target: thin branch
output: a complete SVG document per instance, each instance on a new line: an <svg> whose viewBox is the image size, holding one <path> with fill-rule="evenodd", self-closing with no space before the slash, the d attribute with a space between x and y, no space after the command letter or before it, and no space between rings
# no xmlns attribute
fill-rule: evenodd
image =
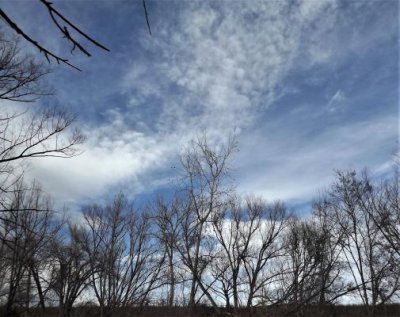
<svg viewBox="0 0 400 317"><path fill-rule="evenodd" d="M79 71L81 71L82 70L72 64L66 59L59 56L53 53L39 44L38 42L34 40L21 29L19 28L17 24L12 21L5 13L4 11L0 9L0 17L2 17L9 26L13 29L26 40L38 49L45 57L50 64L50 58L53 58L58 64L63 63Z"/></svg>
<svg viewBox="0 0 400 317"><path fill-rule="evenodd" d="M73 43L74 47L77 47L85 54L90 57L90 53L88 53L86 49L81 46L69 33L66 27L62 28L59 24L54 15L58 16L61 19L77 32L93 44L100 48L109 52L110 50L106 47L92 38L75 25L52 6L52 3L46 0L40 0L41 3L46 6L53 21L61 32L62 32L69 41Z"/></svg>
<svg viewBox="0 0 400 317"><path fill-rule="evenodd" d="M144 8L145 18L148 29L150 35L152 35L151 29L150 26L148 14L146 6L145 0L142 0L143 8Z"/></svg>

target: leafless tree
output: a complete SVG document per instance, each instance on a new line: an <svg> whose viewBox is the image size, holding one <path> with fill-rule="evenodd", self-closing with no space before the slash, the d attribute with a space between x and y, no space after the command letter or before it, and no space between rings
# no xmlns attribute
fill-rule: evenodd
<svg viewBox="0 0 400 317"><path fill-rule="evenodd" d="M198 287L213 307L218 307L203 278L203 273L213 258L209 248L212 244L212 240L208 239L209 235L206 231L214 215L224 209L229 190L225 182L229 170L228 161L235 147L235 140L230 140L226 146L222 147L218 150L212 148L205 137L192 142L190 147L181 159L182 168L184 175L184 180L185 186L183 192L186 197L186 203L182 209L179 221L179 231L180 235L177 246L178 251L184 264L190 272L192 279L189 301L189 306L193 307L196 303L196 292Z"/></svg>
<svg viewBox="0 0 400 317"><path fill-rule="evenodd" d="M319 202L315 204L312 216L308 219L299 219L294 217L290 220L290 224L285 233L285 255L280 269L282 276L278 290L278 294L279 302L287 303L290 312L295 312L297 316L304 316L303 308L307 305L314 304L318 304L322 306L333 303L339 298L349 293L348 286L341 276L345 274L345 263L341 257L343 248L340 232L335 229L336 224L331 222L323 203Z"/></svg>
<svg viewBox="0 0 400 317"><path fill-rule="evenodd" d="M155 208L156 210L154 216L156 228L155 232L155 236L160 246L160 252L164 253L166 257L165 268L166 273L164 276L167 285L169 285L167 303L169 307L173 307L175 300L175 291L177 284L181 282L183 278L176 269L179 264L179 259L176 250L177 241L179 237L179 232L178 221L181 204L179 198L175 197L172 202L169 204L161 198L157 199Z"/></svg>
<svg viewBox="0 0 400 317"><path fill-rule="evenodd" d="M75 130L68 136L63 135L69 127L73 124L75 117L64 111L53 109L38 114L34 114L26 116L24 114L14 115L6 115L1 118L0 134L1 138L0 149L0 164L5 165L10 162L28 158L43 157L59 157L63 158L75 156L81 152L75 147L84 141L84 137L78 129Z"/></svg>
<svg viewBox="0 0 400 317"><path fill-rule="evenodd" d="M13 199L8 207L8 211L1 220L2 225L1 238L4 252L1 256L4 264L5 262L8 268L6 276L7 299L6 300L6 313L11 314L18 306L28 308L30 304L36 297L40 306L44 311L46 298L47 286L42 275L42 270L47 260L48 253L46 251L49 245L51 239L57 232L59 228L54 221L48 199L44 196L40 188L34 184L28 188L21 179L15 186L16 187L13 191Z"/></svg>
<svg viewBox="0 0 400 317"><path fill-rule="evenodd" d="M280 270L282 275L280 282L281 285L279 291L281 301L292 304L294 305L294 309L298 314L302 314L299 309L303 302L307 303L308 298L313 291L314 283L310 283L314 278L316 268L318 264L313 257L313 242L314 236L307 222L302 222L295 218L291 218L290 224L286 233L284 242L286 256Z"/></svg>
<svg viewBox="0 0 400 317"><path fill-rule="evenodd" d="M22 176L23 169L22 165L28 159L51 156L56 157L71 157L80 153L78 147L85 139L79 129L71 129L76 118L68 112L54 108L36 112L32 109L18 111L6 106L0 112L0 218L5 213L12 197L13 186ZM32 101L45 93L41 84L41 79L47 72L40 64L36 64L33 60L27 57L20 56L18 46L14 39L6 40L0 35L0 102L5 99L15 101Z"/></svg>
<svg viewBox="0 0 400 317"><path fill-rule="evenodd" d="M137 306L141 307L149 302L151 291L159 287L158 278L164 259L164 254L160 254L156 248L156 244L152 241L150 231L150 218L145 214L138 214L121 194L114 199L113 203L104 207L98 206L92 206L85 211L85 223L88 228L86 249L91 267L91 284L101 309L101 316L111 316L117 307Z"/></svg>
<svg viewBox="0 0 400 317"><path fill-rule="evenodd" d="M385 247L382 243L384 237L375 220L375 216L381 201L384 197L375 191L366 173L359 179L354 171L348 172L338 172L337 179L330 192L330 203L335 222L341 229L343 233L343 241L344 255L348 263L348 267L359 296L368 309L368 314L375 316L376 311L375 308L378 304L386 303L398 290L399 284L399 277L397 273L393 274L396 270L393 250Z"/></svg>
<svg viewBox="0 0 400 317"><path fill-rule="evenodd" d="M44 309L49 285L44 277L49 254L47 250L50 237L56 233L58 229L54 222L48 201L37 184L27 185L23 179L24 166L27 160L39 157L69 157L79 154L77 146L85 140L82 133L77 129L68 134L68 130L72 127L75 117L64 111L60 111L55 108L38 112L32 109L18 111L4 104L0 116L0 235L2 254L4 261L2 278L5 282L6 311L10 313L19 306L29 308L30 304L36 301ZM20 54L18 44L14 39L7 39L0 33L0 102L12 101L23 102L32 101L49 92L43 89L41 78L49 72L42 65L37 63L31 58Z"/></svg>
<svg viewBox="0 0 400 317"><path fill-rule="evenodd" d="M15 114L10 114L4 113L0 115L0 218L8 212L8 207L13 197L14 184L23 176L24 164L28 159L43 157L53 157L66 158L74 156L80 153L78 146L84 142L85 138L78 128L69 133L68 131L74 123L75 117L64 111L60 111L53 109L44 111L38 114L23 113Z"/></svg>
<svg viewBox="0 0 400 317"><path fill-rule="evenodd" d="M324 199L321 199L314 203L312 217L310 220L314 237L314 239L310 241L314 243L314 255L317 265L316 269L315 290L317 295L316 300L322 305L333 303L341 297L347 294L351 290L342 277L342 275L345 271L345 263L343 260L343 232L339 229L337 225L330 216L329 210Z"/></svg>
<svg viewBox="0 0 400 317"><path fill-rule="evenodd" d="M373 199L369 201L370 211L376 225L382 234L388 249L390 249L394 252L400 266L400 196L399 175L398 170L395 170L393 177L378 184L372 186L370 191ZM361 198L361 204L363 200Z"/></svg>
<svg viewBox="0 0 400 317"><path fill-rule="evenodd" d="M373 292L381 304L391 300L392 296L400 290L399 278L400 256L400 230L399 183L398 172L396 169L393 177L380 182L372 182L366 171L362 173L361 177L353 176L357 189L354 194L361 209L371 217L373 222L380 234L378 240L378 248L380 254L374 262L375 265L378 269L374 275L376 282L372 283L372 287L376 289Z"/></svg>
<svg viewBox="0 0 400 317"><path fill-rule="evenodd" d="M248 254L246 258L244 267L246 274L248 295L247 300L246 307L249 308L256 304L255 301L263 303L276 303L274 286L278 280L280 276L279 268L276 261L284 255L284 248L282 235L288 223L286 209L282 202L277 202L273 204L267 204L261 199L248 200L247 206L251 214L258 214L259 229L254 244L250 246Z"/></svg>
<svg viewBox="0 0 400 317"><path fill-rule="evenodd" d="M258 220L256 214L246 214L251 209L243 208L240 198L232 197L227 204L225 209L221 212L213 216L213 230L219 245L219 250L213 263L211 268L214 279L218 281L219 288L215 287L213 289L215 293L223 298L228 308L232 306L236 309L240 307L240 290L243 274L243 268L244 262L247 256L251 241L258 228L254 223ZM245 223L249 225L245 229Z"/></svg>
<svg viewBox="0 0 400 317"><path fill-rule="evenodd" d="M88 256L85 252L86 236L83 227L68 223L67 237L62 236L58 239L53 239L49 249L51 262L49 269L49 281L50 289L55 293L58 298L60 317L69 317L74 303L88 286L91 273L90 265Z"/></svg>
<svg viewBox="0 0 400 317"><path fill-rule="evenodd" d="M270 295L272 286L280 276L275 260L283 256L282 234L286 226L287 221L285 207L280 203L269 205L259 198L246 198L245 207L239 199L232 200L224 213L217 214L213 220L213 228L219 244L219 254L213 265L214 278L219 281L219 289L215 286L213 290L222 295L228 307L231 307L230 298L232 302L236 315L239 308L244 306L249 308L258 303L265 302L275 302Z"/></svg>
<svg viewBox="0 0 400 317"><path fill-rule="evenodd" d="M21 54L17 39L12 38L8 39L0 32L0 99L21 102L31 102L37 100L40 96L47 95L51 93L50 89L45 89L42 80L43 77L49 73L49 70L40 63L38 63L31 57Z"/></svg>

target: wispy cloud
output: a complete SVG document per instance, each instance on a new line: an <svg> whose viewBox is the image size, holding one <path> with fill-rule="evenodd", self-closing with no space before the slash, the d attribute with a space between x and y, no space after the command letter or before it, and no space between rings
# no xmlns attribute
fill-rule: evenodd
<svg viewBox="0 0 400 317"><path fill-rule="evenodd" d="M336 92L330 99L327 105L327 107L329 112L333 112L337 110L337 106L338 108L342 102L346 100L346 97L343 91L339 89Z"/></svg>
<svg viewBox="0 0 400 317"><path fill-rule="evenodd" d="M391 23L397 19L389 4L374 2L310 1L291 2L281 1L175 1L151 3L153 36L141 31L131 35L121 22L115 22L113 35L120 34L124 41L115 41L117 58L105 58L90 69L86 82L68 76L67 89L60 87L60 98L82 113L87 122L80 122L89 137L84 154L68 161L42 160L32 165L32 173L40 179L54 195L70 200L99 195L108 188L130 180L138 190L145 190L142 179L151 178L160 183L160 173L169 167L186 142L197 135L207 131L212 141L219 142L225 139L233 132L239 135L241 152L251 151L251 157L239 156L241 189L289 199L308 198L313 189L325 183L333 168L371 162L381 165L383 157L371 154L372 149L362 138L361 131L381 127L372 116L362 119L351 117L361 102L360 92L356 89L360 84L359 71L366 65L378 65L375 54L376 48L389 43L398 31ZM369 134L374 144L391 142L392 132L382 128L384 137L380 139L375 133ZM115 6L116 13L130 21L126 5ZM258 172L256 167L269 164L270 168ZM353 107L340 107L344 103L352 103ZM395 129L391 120L386 129ZM348 122L349 118L353 118L354 124ZM300 126L310 126L300 131ZM364 154L368 159L360 159Z"/></svg>
<svg viewBox="0 0 400 317"><path fill-rule="evenodd" d="M265 129L250 141L248 137L242 140L243 148L238 159L239 170L245 170L245 173L238 171L242 176L242 180L238 189L242 192L247 193L252 192L270 199L282 199L294 202L303 202L312 199L318 192L329 184L333 178L334 170L354 168L358 169L368 166L373 168L373 173L382 173L384 168L387 173L391 165L387 160L396 146L398 119L392 116L377 117L373 121L364 121L346 124L339 127L329 128L304 140L302 134L292 135L290 139L284 131L276 131L273 137L267 137L272 132L270 127ZM258 148L258 157L254 158L252 154Z"/></svg>

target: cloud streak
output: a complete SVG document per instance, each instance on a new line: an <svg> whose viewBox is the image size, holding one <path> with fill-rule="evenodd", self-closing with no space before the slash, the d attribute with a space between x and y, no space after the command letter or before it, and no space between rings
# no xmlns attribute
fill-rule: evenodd
<svg viewBox="0 0 400 317"><path fill-rule="evenodd" d="M393 98L389 100L389 111L366 117L374 105L367 104L364 117L357 117L361 102L356 88L362 84L358 76L365 65L374 66L390 60L376 50L377 45L389 45L398 32L391 24L396 18L390 5L375 2L351 3L327 0L290 2L278 1L219 1L155 2L150 4L153 16L153 36L149 37L146 32L139 32L132 42L116 48L118 60L96 64L89 74L90 82L84 85L68 81L68 93L77 92L76 99L85 104L84 117L88 120L81 123L89 138L83 155L68 161L44 160L32 164L32 174L40 179L55 196L71 201L100 195L107 189L130 181L136 192L150 190L144 186L143 178L149 183L164 184L163 178L188 140L206 131L212 142L222 142L233 132L238 135L242 152L237 159L237 177L242 191L252 191L278 198L302 200L309 198L314 189L327 183L333 168L364 165L368 163L380 165L387 161L390 154L374 155L372 146L366 142L364 132L373 145L387 152L391 152L396 124L388 118L394 114ZM128 33L120 22L114 33L129 39ZM355 65L351 73L345 71L347 62ZM129 65L124 70L119 64L123 59ZM63 92L60 98L65 101L70 97ZM353 103L351 107L341 107L342 103ZM363 76L364 81L374 82L370 77ZM382 129L380 134L373 133L374 129Z"/></svg>

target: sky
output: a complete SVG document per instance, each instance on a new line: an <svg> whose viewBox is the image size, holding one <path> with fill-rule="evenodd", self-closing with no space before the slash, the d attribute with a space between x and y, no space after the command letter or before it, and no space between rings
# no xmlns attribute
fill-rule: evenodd
<svg viewBox="0 0 400 317"><path fill-rule="evenodd" d="M109 198L119 190L142 202L158 193L169 194L176 184L176 168L180 155L190 140L205 133L213 144L223 143L232 135L236 136L238 150L232 157L232 173L238 194L259 195L270 201L281 199L300 213L308 210L311 201L333 181L335 170L368 168L373 177L380 177L391 171L394 154L398 151L399 117L399 2L395 0L369 1L306 0L302 1L188 1L146 0L152 35L147 30L141 0L97 0L53 1L56 8L112 51L107 53L87 44L94 57L88 58L76 52L70 57L70 48L53 27L46 11L38 1L18 0L4 0L1 8L39 42L64 56L84 71L79 72L62 65L53 65L53 72L47 80L57 93L29 106L32 112L56 104L78 115L76 124L88 136L81 155L70 159L38 159L30 163L27 175L37 179L56 202L74 206ZM40 58L33 48L25 47Z"/></svg>

